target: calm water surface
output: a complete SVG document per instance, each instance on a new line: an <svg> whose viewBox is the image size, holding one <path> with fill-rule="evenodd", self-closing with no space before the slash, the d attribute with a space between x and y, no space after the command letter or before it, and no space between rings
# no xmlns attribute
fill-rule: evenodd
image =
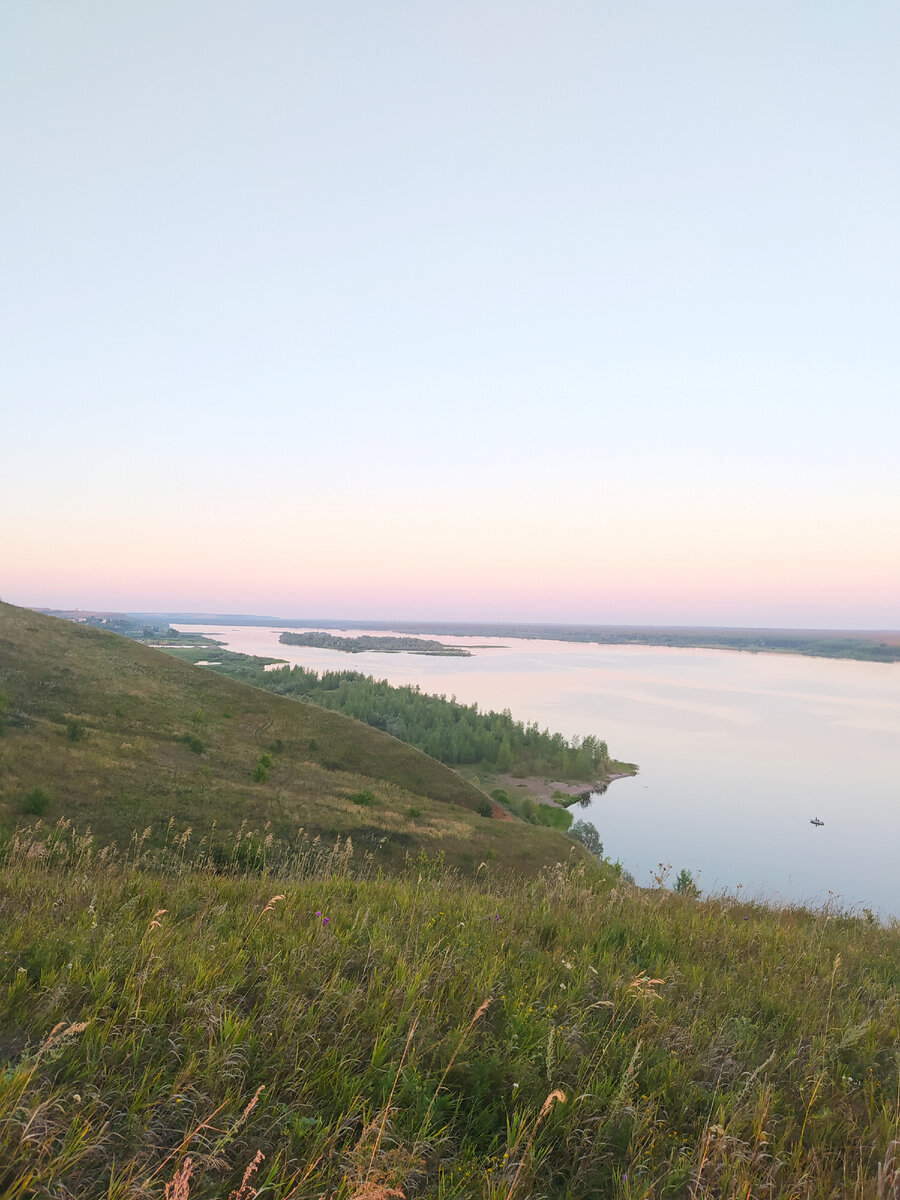
<svg viewBox="0 0 900 1200"><path fill-rule="evenodd" d="M745 894L821 904L836 896L844 906L867 906L884 915L900 915L900 664L880 664L710 650L593 646L546 641L441 637L446 644L491 646L463 659L373 653L355 654L278 644L279 629L180 626L208 633L236 651L274 656L317 669L353 669L496 709L509 708L517 719L537 722L568 735L594 733L607 740L612 756L640 764L638 777L618 781L575 815L589 818L599 829L608 855L622 862L644 884L660 863L692 869L705 891L742 888ZM809 825L814 816L826 822L821 829Z"/></svg>

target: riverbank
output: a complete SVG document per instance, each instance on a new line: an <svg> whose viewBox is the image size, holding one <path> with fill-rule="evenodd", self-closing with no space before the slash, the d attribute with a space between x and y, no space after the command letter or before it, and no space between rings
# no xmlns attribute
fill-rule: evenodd
<svg viewBox="0 0 900 1200"><path fill-rule="evenodd" d="M535 775L518 777L508 773L494 773L487 775L474 769L461 772L489 794L495 789L504 789L513 800L531 799L543 805L567 808L589 796L604 793L611 783L619 779L631 777L638 773L637 765L618 762L613 764L614 769L592 784L588 784L584 781L558 780Z"/></svg>

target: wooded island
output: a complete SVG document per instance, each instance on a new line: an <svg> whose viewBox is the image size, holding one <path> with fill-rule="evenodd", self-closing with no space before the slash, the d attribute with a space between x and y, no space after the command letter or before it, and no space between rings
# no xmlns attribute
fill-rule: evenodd
<svg viewBox="0 0 900 1200"><path fill-rule="evenodd" d="M436 640L407 636L379 636L365 635L353 638L337 636L319 632L300 633L282 632L279 641L283 644L329 649L352 653L371 651L387 653L405 652L437 656L471 657L471 652L466 648L446 645Z"/></svg>

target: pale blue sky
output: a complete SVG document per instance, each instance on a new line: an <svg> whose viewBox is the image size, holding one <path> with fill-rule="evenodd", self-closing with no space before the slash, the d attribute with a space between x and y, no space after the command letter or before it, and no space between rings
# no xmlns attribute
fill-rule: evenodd
<svg viewBox="0 0 900 1200"><path fill-rule="evenodd" d="M0 12L0 142L6 182L0 194L0 372L6 512L0 532L0 596L18 602L122 608L167 607L307 614L900 627L900 504L897 481L900 284L900 6L884 3L257 3L28 3Z"/></svg>

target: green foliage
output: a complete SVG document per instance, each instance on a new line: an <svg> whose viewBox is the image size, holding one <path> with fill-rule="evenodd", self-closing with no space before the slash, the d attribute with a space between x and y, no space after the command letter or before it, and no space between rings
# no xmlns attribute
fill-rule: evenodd
<svg viewBox="0 0 900 1200"><path fill-rule="evenodd" d="M568 831L573 822L573 814L567 809L545 804L539 804L535 806L532 819L534 824L564 832Z"/></svg>
<svg viewBox="0 0 900 1200"><path fill-rule="evenodd" d="M20 806L21 813L25 815L43 816L49 807L52 799L42 787L35 787L27 792L23 797Z"/></svg>
<svg viewBox="0 0 900 1200"><path fill-rule="evenodd" d="M569 810L553 805L543 804L527 796L523 798L516 798L511 801L511 807L525 820L534 825L558 830L562 832L567 832L572 824L573 816Z"/></svg>
<svg viewBox="0 0 900 1200"><path fill-rule="evenodd" d="M573 823L568 831L570 836L584 846L587 850L598 858L603 859L604 847L598 831L592 823L582 820L578 820Z"/></svg>
<svg viewBox="0 0 900 1200"><path fill-rule="evenodd" d="M265 751L260 754L252 774L253 781L258 783L266 781L273 764L272 756Z"/></svg>
<svg viewBox="0 0 900 1200"><path fill-rule="evenodd" d="M2 736L6 729L6 719L5 715L8 710L9 705L9 701L7 696L4 692L0 691L0 736Z"/></svg>
<svg viewBox="0 0 900 1200"><path fill-rule="evenodd" d="M485 799L478 803L476 810L480 816L487 818L491 818L493 814L493 808L489 800Z"/></svg>
<svg viewBox="0 0 900 1200"><path fill-rule="evenodd" d="M410 806L406 811L407 817L414 819L421 817L421 811L418 807Z"/></svg>
<svg viewBox="0 0 900 1200"><path fill-rule="evenodd" d="M497 802L504 805L508 805L510 802L509 794L504 788L494 788L490 793L491 797Z"/></svg>
<svg viewBox="0 0 900 1200"><path fill-rule="evenodd" d="M413 745L447 765L483 764L490 770L526 776L534 774L595 781L611 766L607 743L591 735L566 739L562 734L541 730L538 724L515 721L509 712L481 711L477 705L462 705L454 699L422 693L417 686L396 686L350 670L318 673L299 666L270 671L245 655L230 657L224 652L219 655L220 669L253 686L340 711Z"/></svg>
<svg viewBox="0 0 900 1200"><path fill-rule="evenodd" d="M87 736L87 732L86 727L82 721L74 718L68 718L66 721L66 737L73 742L79 742L85 740Z"/></svg>
<svg viewBox="0 0 900 1200"><path fill-rule="evenodd" d="M692 872L685 868L682 868L679 873L673 886L673 890L677 893L694 897L700 896L700 889L694 879Z"/></svg>
<svg viewBox="0 0 900 1200"><path fill-rule="evenodd" d="M349 795L349 800L354 804L358 806L367 807L375 806L377 802L374 792L370 789L364 789Z"/></svg>
<svg viewBox="0 0 900 1200"><path fill-rule="evenodd" d="M437 855L418 853L395 878L377 871L365 853L308 842L284 849L246 831L196 842L174 833L166 855L111 856L68 829L58 828L39 835L19 834L0 849L0 910L14 913L0 957L0 1190L11 1197L65 1194L89 1200L162 1195L190 1156L190 1200L236 1195L257 1150L264 1166L251 1180L271 1200L404 1194L448 1200L506 1200L718 1196L876 1196L878 1166L896 1129L900 930L832 909L817 913L628 888L601 867L561 864L528 881L488 867L465 880Z"/></svg>
<svg viewBox="0 0 900 1200"><path fill-rule="evenodd" d="M180 741L188 747L195 754L202 754L204 750L204 743L197 735L190 732L185 732L180 736Z"/></svg>

